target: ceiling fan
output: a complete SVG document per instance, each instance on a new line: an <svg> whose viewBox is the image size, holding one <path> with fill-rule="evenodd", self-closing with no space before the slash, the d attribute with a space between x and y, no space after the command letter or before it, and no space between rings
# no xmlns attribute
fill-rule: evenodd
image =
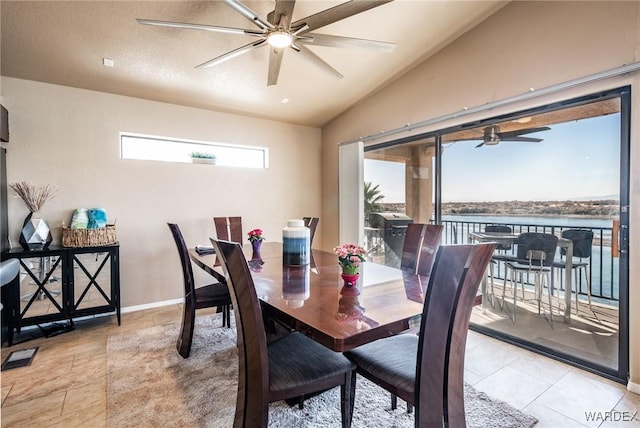
<svg viewBox="0 0 640 428"><path fill-rule="evenodd" d="M139 24L146 25L199 30L231 34L237 34L255 37L257 40L198 65L196 68L206 69L264 46L269 46L270 50L267 85L271 86L277 84L284 51L289 48L333 76L339 78L343 77L339 72L310 50L307 45L354 48L363 48L386 52L391 52L396 48L394 43L314 33L312 31L325 26L392 1L393 0L378 0L374 1L364 0L350 1L295 21L291 21L296 0L276 0L274 10L268 14L266 19L260 18L257 14L237 0L223 0L232 8L256 25L259 29L247 29L144 19L136 19Z"/></svg>
<svg viewBox="0 0 640 428"><path fill-rule="evenodd" d="M484 145L496 145L500 142L540 142L544 139L531 137L523 137L521 135L539 132L552 129L549 127L534 127L511 131L501 132L498 125L492 125L485 128L483 137L467 139L470 140L482 140L482 142L474 147L481 147Z"/></svg>

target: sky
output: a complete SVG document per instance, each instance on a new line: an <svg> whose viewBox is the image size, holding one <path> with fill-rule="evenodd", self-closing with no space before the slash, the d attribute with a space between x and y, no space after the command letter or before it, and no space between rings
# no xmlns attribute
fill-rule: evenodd
<svg viewBox="0 0 640 428"><path fill-rule="evenodd" d="M573 200L617 198L619 192L620 114L611 115L554 125L551 130L526 135L544 139L539 143L515 142L502 142L496 145L475 148L479 141L461 141L444 145L442 164L442 198L444 202L532 200ZM385 203L404 202L404 164L400 163L372 160L365 160L364 181L379 184Z"/></svg>

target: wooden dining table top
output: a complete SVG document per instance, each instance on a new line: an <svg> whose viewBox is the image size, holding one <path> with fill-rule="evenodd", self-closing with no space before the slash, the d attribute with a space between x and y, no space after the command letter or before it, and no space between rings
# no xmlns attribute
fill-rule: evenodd
<svg viewBox="0 0 640 428"><path fill-rule="evenodd" d="M313 250L312 264L304 266L282 266L282 243L264 242L262 246L263 265L251 260L251 247L247 245L243 247L264 313L335 351L343 352L372 341L399 333L419 325L428 277L370 262L362 263L360 270L360 276L355 287L345 287L335 253ZM200 255L192 248L189 255L195 264L224 283L225 277L215 254Z"/></svg>

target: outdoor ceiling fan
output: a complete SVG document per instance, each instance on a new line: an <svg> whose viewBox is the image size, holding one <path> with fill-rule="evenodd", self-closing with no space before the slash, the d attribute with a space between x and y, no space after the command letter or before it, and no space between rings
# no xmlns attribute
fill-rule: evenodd
<svg viewBox="0 0 640 428"><path fill-rule="evenodd" d="M478 148L484 145L496 145L500 142L540 142L544 139L531 137L523 137L522 135L549 130L552 128L546 127L540 127L528 128L512 131L501 132L498 125L492 125L485 128L483 137L475 138L471 138L468 140L482 140L482 142L474 147Z"/></svg>
<svg viewBox="0 0 640 428"><path fill-rule="evenodd" d="M266 20L261 18L257 14L237 0L223 0L231 7L258 27L258 29L247 29L144 19L137 19L138 23L145 25L190 29L251 36L257 40L198 65L196 68L206 69L264 46L269 46L270 52L268 74L268 87L277 83L284 52L288 47L326 72L338 78L343 77L339 72L306 47L308 45L354 48L362 48L386 52L391 52L396 48L394 43L314 33L312 31L325 26L392 1L393 0L380 0L374 1L364 0L350 1L295 21L291 21L296 0L276 0L274 10L268 14Z"/></svg>

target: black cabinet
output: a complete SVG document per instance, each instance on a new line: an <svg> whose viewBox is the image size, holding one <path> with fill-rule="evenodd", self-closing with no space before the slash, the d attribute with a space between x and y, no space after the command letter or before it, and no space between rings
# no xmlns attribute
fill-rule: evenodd
<svg viewBox="0 0 640 428"><path fill-rule="evenodd" d="M37 325L62 320L68 320L72 323L73 318L105 313L115 312L119 326L121 321L119 267L119 245L93 247L73 248L51 246L46 249L31 250L15 249L2 253L2 259L16 258L20 260L21 268L19 285L5 290L6 286L2 288L5 317L9 327L8 343L12 343L13 332L19 332L22 326Z"/></svg>

